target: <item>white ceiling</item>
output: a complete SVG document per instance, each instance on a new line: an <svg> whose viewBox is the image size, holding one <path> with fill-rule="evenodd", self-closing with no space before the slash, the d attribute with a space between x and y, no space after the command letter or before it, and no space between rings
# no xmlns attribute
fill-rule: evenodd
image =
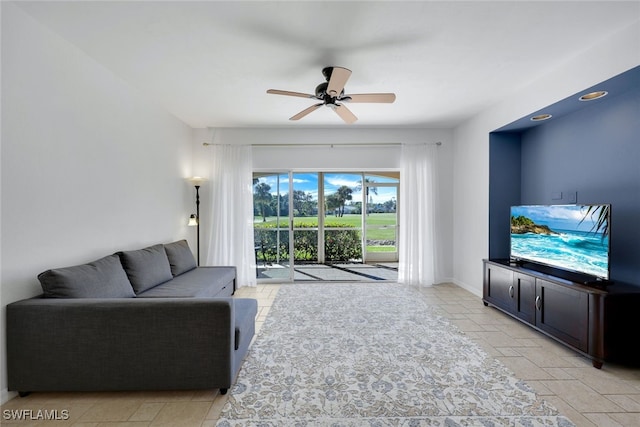
<svg viewBox="0 0 640 427"><path fill-rule="evenodd" d="M305 127L362 126L451 127L476 114L612 34L640 20L640 2L477 1L473 2L399 1L350 2L200 1L53 2L18 2L18 6L192 127ZM320 70L327 65L339 65L353 70L344 93L393 92L398 96L394 104L348 104L359 120L348 126L331 110L323 107L295 123L287 119L315 102L309 99L266 94L268 88L311 93L324 79Z"/></svg>

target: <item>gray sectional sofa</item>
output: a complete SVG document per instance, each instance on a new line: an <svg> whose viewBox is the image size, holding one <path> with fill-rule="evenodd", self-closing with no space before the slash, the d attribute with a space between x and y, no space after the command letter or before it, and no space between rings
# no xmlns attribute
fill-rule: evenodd
<svg viewBox="0 0 640 427"><path fill-rule="evenodd" d="M137 250L120 252L83 265L48 270L37 276L43 288L43 295L9 304L6 311L8 389L24 394L37 391L175 390L180 389L220 389L223 394L233 383L255 332L257 300L233 297L236 287L236 267L197 267L186 240L166 244L160 244Z"/></svg>

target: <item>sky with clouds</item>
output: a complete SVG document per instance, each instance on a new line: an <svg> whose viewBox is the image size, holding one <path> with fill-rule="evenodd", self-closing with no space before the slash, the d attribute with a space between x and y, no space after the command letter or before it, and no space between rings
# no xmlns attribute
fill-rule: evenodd
<svg viewBox="0 0 640 427"><path fill-rule="evenodd" d="M361 185L362 178L362 174L338 173L324 173L324 180L325 194L330 194L336 192L338 188L344 185L355 190L352 194L354 202L362 200L362 189L356 192L356 188ZM304 191L312 195L315 201L318 197L318 173L293 173L293 181L294 189ZM271 187L271 193L276 196L278 188L278 177L279 179L279 187L281 195L289 192L288 174L262 176L258 181L266 183ZM395 187L388 187L378 186L376 189L377 195L372 191L369 192L370 202L377 203L383 203L391 199L392 197L397 199L397 191ZM377 183L388 183L397 182L397 180L380 176L368 177L369 179Z"/></svg>
<svg viewBox="0 0 640 427"><path fill-rule="evenodd" d="M599 211L604 205L598 206L594 212L587 214L589 205L554 205L544 206L513 206L511 209L511 216L525 216L540 225L546 225L552 229L589 231L592 230L597 223Z"/></svg>

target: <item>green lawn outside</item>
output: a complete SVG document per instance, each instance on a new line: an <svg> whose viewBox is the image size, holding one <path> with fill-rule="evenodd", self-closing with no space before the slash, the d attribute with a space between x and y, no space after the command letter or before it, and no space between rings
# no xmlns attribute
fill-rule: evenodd
<svg viewBox="0 0 640 427"><path fill-rule="evenodd" d="M347 224L353 227L361 227L361 214L346 214L342 217L336 217L332 215L325 217L325 226L331 226L331 224ZM373 225L391 225L395 223L396 214L392 213L372 213L367 216L367 223ZM318 225L317 217L296 217L294 220L294 224L307 224ZM262 217L258 216L254 216L254 222L257 226L260 224L276 224L277 217L266 217L266 222L263 222ZM288 224L288 218L284 218L280 217L280 224Z"/></svg>
<svg viewBox="0 0 640 427"><path fill-rule="evenodd" d="M396 246L367 246L367 252L396 252L397 250Z"/></svg>
<svg viewBox="0 0 640 427"><path fill-rule="evenodd" d="M368 227L367 232L367 238L370 240L396 240L395 227L388 227L395 224L396 216L394 213L372 213L367 216L366 222ZM329 216L325 217L325 228L342 227L361 228L361 214L346 214L342 217ZM300 217L294 219L294 227L317 227L318 223L317 217ZM265 228L275 227L277 223L277 217L267 217L264 223L261 217L254 217L254 228ZM280 228L287 229L289 224L288 219L280 218Z"/></svg>
<svg viewBox="0 0 640 427"><path fill-rule="evenodd" d="M396 215L392 213L373 213L368 215L366 219L367 227L367 240L386 241L395 242L397 237L394 225L396 221ZM325 228L329 229L334 228L355 228L360 229L362 218L360 214L346 214L342 217L328 216L325 219ZM266 228L275 231L278 221L278 217L267 217L264 223L261 217L254 217L254 227L257 229ZM307 228L313 228L318 226L318 221L317 217L300 217L294 219L294 227ZM395 252L397 249L395 245L367 245L367 252ZM280 218L280 229L288 230L289 223L288 218Z"/></svg>

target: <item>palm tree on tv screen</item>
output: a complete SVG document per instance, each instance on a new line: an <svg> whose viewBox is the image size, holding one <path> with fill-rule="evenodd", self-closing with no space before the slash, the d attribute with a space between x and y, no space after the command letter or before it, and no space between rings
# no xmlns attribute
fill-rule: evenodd
<svg viewBox="0 0 640 427"><path fill-rule="evenodd" d="M610 205L590 205L587 209L579 223L580 224L585 221L589 217L594 220L594 224L589 232L602 233L602 240L609 235L609 223Z"/></svg>

